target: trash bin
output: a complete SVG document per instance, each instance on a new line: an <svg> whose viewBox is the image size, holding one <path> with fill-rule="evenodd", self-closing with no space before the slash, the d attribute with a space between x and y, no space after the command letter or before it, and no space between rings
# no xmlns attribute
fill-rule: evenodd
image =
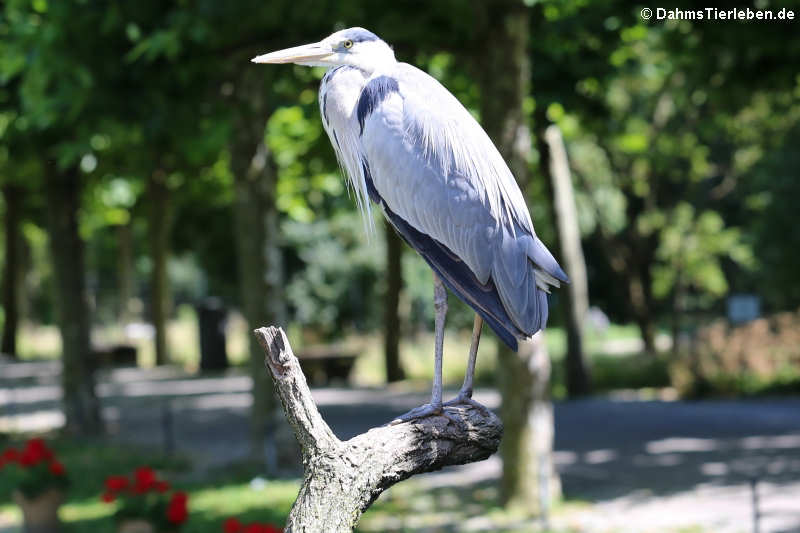
<svg viewBox="0 0 800 533"><path fill-rule="evenodd" d="M225 331L227 316L227 312L220 299L211 297L203 300L197 305L198 323L201 356L200 361L200 371L217 370L223 370L229 367L226 352L226 335Z"/></svg>

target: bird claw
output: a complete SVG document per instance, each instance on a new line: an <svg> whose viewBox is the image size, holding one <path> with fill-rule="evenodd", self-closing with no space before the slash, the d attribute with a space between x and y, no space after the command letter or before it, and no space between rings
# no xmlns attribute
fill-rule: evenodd
<svg viewBox="0 0 800 533"><path fill-rule="evenodd" d="M397 425L406 422L423 418L430 416L438 416L443 414L443 409L442 405L435 406L428 403L413 409L410 411L396 418L390 422L390 425Z"/></svg>
<svg viewBox="0 0 800 533"><path fill-rule="evenodd" d="M432 416L442 416L446 418L451 422L465 430L466 426L463 421L451 415L445 411L442 404L438 405L432 405L428 403L418 407L396 418L389 423L389 425L399 425L399 424Z"/></svg>
<svg viewBox="0 0 800 533"><path fill-rule="evenodd" d="M453 399L444 403L443 406L469 405L475 408L480 411L482 415L488 417L490 413L488 408L478 402L471 397L471 393L466 393L462 391Z"/></svg>

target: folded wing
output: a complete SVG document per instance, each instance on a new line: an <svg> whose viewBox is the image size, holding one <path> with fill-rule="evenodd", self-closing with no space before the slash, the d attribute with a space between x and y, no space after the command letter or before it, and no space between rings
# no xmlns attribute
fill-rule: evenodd
<svg viewBox="0 0 800 533"><path fill-rule="evenodd" d="M438 82L420 70L401 62L392 72L371 79L362 91L357 108L366 179L371 198L380 203L388 219L408 243L418 251L451 290L476 310L509 346L516 349L517 339L530 336L545 326L548 312L546 294L551 286L568 279L551 254L536 236L521 192L506 164L484 131L464 107Z"/></svg>

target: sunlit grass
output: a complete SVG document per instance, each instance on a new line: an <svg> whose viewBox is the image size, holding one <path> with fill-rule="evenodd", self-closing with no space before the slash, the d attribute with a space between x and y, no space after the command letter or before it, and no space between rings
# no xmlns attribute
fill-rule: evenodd
<svg viewBox="0 0 800 533"><path fill-rule="evenodd" d="M351 335L339 343L345 350L359 354L351 378L353 384L363 386L382 386L385 382L383 351L383 339L380 332L367 335ZM196 312L191 306L185 305L179 308L174 319L168 323L168 334L171 362L189 372L195 372L199 365L199 338ZM410 383L426 384L432 379L434 343L433 331L422 331L403 336L400 348L401 362ZM20 334L20 351L23 359L56 359L61 350L59 332L55 326L25 324ZM446 385L457 386L463 378L472 333L467 329L448 329L445 336L443 376ZM155 365L153 338L143 335L132 338L126 336L122 325L96 326L92 335L94 344L100 346L120 343L131 344L137 348L139 365L146 368ZM234 365L245 365L248 356L250 330L240 313L231 312L227 320L226 335L228 360ZM477 383L492 384L497 356L498 340L484 325L476 372ZM589 329L585 335L588 354L601 354L604 343L611 340L638 339L638 329L632 325L612 325L602 334ZM566 333L561 327L549 327L546 332L546 341L551 359L556 363L562 360L566 349ZM302 332L290 330L294 348L302 347Z"/></svg>
<svg viewBox="0 0 800 533"><path fill-rule="evenodd" d="M23 322L18 333L17 344L18 353L22 359L55 359L59 357L61 352L61 338L58 329L55 325L45 325L35 324L28 322Z"/></svg>
<svg viewBox="0 0 800 533"><path fill-rule="evenodd" d="M198 368L200 355L198 326L196 312L191 306L183 305L177 309L175 318L169 321L167 327L168 343L171 362L189 371L194 371ZM137 328L140 333L132 337L127 335L124 325L114 324L94 326L92 330L92 344L97 347L119 344L133 345L137 350L137 358L139 366L147 368L155 365L154 341L151 334L147 334L150 324L137 324ZM61 352L61 339L57 326L24 322L18 335L18 351L22 360L48 360L57 359ZM233 312L228 317L226 332L226 348L229 361L234 365L244 364L248 355L248 326L240 314Z"/></svg>

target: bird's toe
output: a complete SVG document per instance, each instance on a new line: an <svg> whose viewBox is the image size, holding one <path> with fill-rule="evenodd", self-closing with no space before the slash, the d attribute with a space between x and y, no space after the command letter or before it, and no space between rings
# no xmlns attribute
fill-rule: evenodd
<svg viewBox="0 0 800 533"><path fill-rule="evenodd" d="M485 406L473 399L468 395L461 391L458 396L451 400L444 403L443 406L447 407L451 407L461 405L467 405L473 407L481 412L481 414L485 416L489 416L489 409Z"/></svg>
<svg viewBox="0 0 800 533"><path fill-rule="evenodd" d="M443 409L441 405L424 404L392 420L389 425L395 425L420 419L430 416L439 416L443 414Z"/></svg>

